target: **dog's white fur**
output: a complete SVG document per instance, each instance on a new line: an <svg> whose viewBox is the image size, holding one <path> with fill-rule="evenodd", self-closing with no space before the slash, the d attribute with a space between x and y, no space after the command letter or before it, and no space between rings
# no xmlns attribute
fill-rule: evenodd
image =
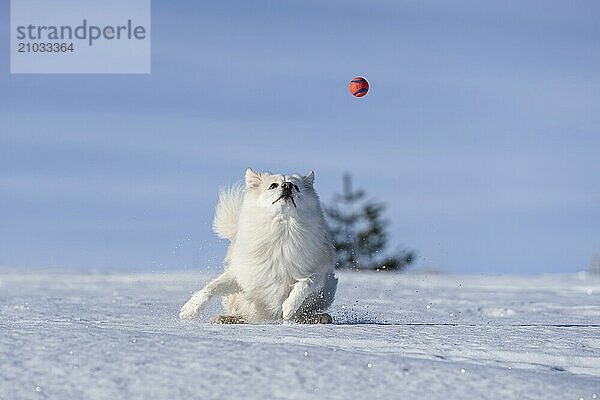
<svg viewBox="0 0 600 400"><path fill-rule="evenodd" d="M335 254L325 223L318 197L313 186L314 174L311 170L306 176L257 173L248 168L245 175L245 187L235 186L221 191L212 228L218 235L231 241L225 260L225 272L192 296L180 311L179 318L190 319L196 316L206 305L213 295L224 296L224 306L228 315L237 316L254 323L270 320L296 320L305 315L324 310L332 303L338 280L334 277ZM293 199L282 198L282 185L286 181L293 185Z"/></svg>

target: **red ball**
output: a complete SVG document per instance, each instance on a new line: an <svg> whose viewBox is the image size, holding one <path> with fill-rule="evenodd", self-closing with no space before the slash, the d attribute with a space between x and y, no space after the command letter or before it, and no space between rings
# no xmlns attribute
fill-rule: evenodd
<svg viewBox="0 0 600 400"><path fill-rule="evenodd" d="M356 97L362 97L366 95L369 89L369 84L365 78L359 76L351 80L349 84L349 90L352 95Z"/></svg>

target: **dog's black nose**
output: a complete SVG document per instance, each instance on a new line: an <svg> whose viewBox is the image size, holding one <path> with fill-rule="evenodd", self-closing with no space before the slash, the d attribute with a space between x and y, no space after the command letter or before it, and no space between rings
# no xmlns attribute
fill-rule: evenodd
<svg viewBox="0 0 600 400"><path fill-rule="evenodd" d="M293 186L291 182L283 182L281 185L282 189L285 191L291 191Z"/></svg>

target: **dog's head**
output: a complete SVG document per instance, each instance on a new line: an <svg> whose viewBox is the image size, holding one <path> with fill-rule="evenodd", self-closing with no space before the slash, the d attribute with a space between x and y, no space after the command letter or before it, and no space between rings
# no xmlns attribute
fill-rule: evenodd
<svg viewBox="0 0 600 400"><path fill-rule="evenodd" d="M268 210L273 214L284 213L303 213L307 211L313 211L319 207L319 202L318 197L313 187L314 177L314 173L312 170L303 176L298 174L289 175L273 174L269 172L258 173L249 168L245 172L245 180L246 192L251 199L259 207Z"/></svg>

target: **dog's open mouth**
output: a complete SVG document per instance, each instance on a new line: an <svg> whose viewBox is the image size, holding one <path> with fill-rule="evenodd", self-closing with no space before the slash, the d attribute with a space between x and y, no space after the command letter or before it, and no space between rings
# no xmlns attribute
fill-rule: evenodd
<svg viewBox="0 0 600 400"><path fill-rule="evenodd" d="M274 204L283 198L285 202L286 201L289 199L293 204L295 208L296 206L293 196L287 193L283 193L280 197L275 200L272 204Z"/></svg>

